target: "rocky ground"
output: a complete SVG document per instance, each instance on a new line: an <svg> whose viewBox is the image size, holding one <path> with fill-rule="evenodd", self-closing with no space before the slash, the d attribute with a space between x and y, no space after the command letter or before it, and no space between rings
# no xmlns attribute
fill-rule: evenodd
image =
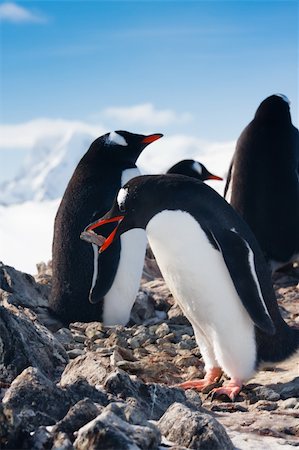
<svg viewBox="0 0 299 450"><path fill-rule="evenodd" d="M204 375L204 367L199 350L196 345L192 328L175 303L152 260L148 259L144 273L144 278L128 326L105 327L100 323L72 323L69 328L61 328L59 323L48 318L47 301L51 283L51 267L41 264L35 278L4 265L0 265L0 379L2 404L0 410L0 448L7 449L114 450L163 449L182 450L186 448L199 449L270 449L299 447L299 362L298 357L258 373L245 387L235 403L211 399L209 392L199 394L192 390L184 391L175 386L180 382ZM283 316L290 325L299 327L299 268L274 276L275 288Z"/></svg>

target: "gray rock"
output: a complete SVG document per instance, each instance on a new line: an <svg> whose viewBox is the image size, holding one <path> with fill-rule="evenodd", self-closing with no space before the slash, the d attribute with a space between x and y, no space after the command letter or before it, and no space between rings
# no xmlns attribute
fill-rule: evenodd
<svg viewBox="0 0 299 450"><path fill-rule="evenodd" d="M279 384L275 386L275 390L280 394L280 398L284 400L293 397L299 397L299 376L287 383L281 384Z"/></svg>
<svg viewBox="0 0 299 450"><path fill-rule="evenodd" d="M193 410L179 403L173 403L159 421L158 426L162 434L170 441L175 443L192 449L223 450L233 450L234 447L223 426L212 417L202 412Z"/></svg>
<svg viewBox="0 0 299 450"><path fill-rule="evenodd" d="M74 450L73 444L67 435L67 434L60 432L56 435L54 436L51 450Z"/></svg>
<svg viewBox="0 0 299 450"><path fill-rule="evenodd" d="M68 356L70 359L74 359L85 354L85 350L83 350L85 349L75 348L67 351Z"/></svg>
<svg viewBox="0 0 299 450"><path fill-rule="evenodd" d="M92 385L102 384L106 377L108 373L106 367L110 366L109 365L109 357L106 363L105 360L107 358L100 356L102 355L96 352L87 352L85 355L79 356L74 359L66 366L64 371L61 377L60 384L63 387L72 384L81 379L85 380Z"/></svg>
<svg viewBox="0 0 299 450"><path fill-rule="evenodd" d="M50 378L53 378L58 375L57 370L62 370L68 361L68 357L64 348L48 329L39 323L35 314L26 309L11 305L4 301L5 306L0 306L0 349L3 348L0 357L0 378L9 382L22 372L26 367L31 366L37 367L43 374Z"/></svg>
<svg viewBox="0 0 299 450"><path fill-rule="evenodd" d="M137 324L143 324L147 320L155 316L155 304L153 300L146 292L141 290L138 293L131 312L130 319L131 322Z"/></svg>
<svg viewBox="0 0 299 450"><path fill-rule="evenodd" d="M36 282L33 276L19 271L9 266L7 266L0 262L0 289L8 293L8 302L16 306L30 307L34 309L36 307L47 307L48 305L47 296L44 291L43 287Z"/></svg>
<svg viewBox="0 0 299 450"><path fill-rule="evenodd" d="M190 406L197 407L201 406L201 401L199 395L195 393L192 397L188 397L185 391L176 387L171 388L166 386L154 383L145 384L134 377L121 370L117 369L107 377L104 387L110 393L116 397L125 400L129 398L135 398L138 406L149 420L158 420L172 403L179 402Z"/></svg>
<svg viewBox="0 0 299 450"><path fill-rule="evenodd" d="M132 425L128 423L109 410L105 410L95 419L80 429L77 437L74 443L74 447L78 450L114 450L118 449L127 450L157 450L160 442L160 434L158 430L151 427Z"/></svg>
<svg viewBox="0 0 299 450"><path fill-rule="evenodd" d="M73 405L68 412L62 420L58 421L52 430L52 433L57 433L62 432L68 435L72 435L76 431L77 431L83 426L94 419L101 413L104 408L100 405L95 405L90 399L86 398Z"/></svg>
<svg viewBox="0 0 299 450"><path fill-rule="evenodd" d="M43 450L47 449L56 450L74 450L73 445L67 434L62 432L54 433L48 429L50 427L40 427L25 440L23 448L34 450Z"/></svg>
<svg viewBox="0 0 299 450"><path fill-rule="evenodd" d="M22 448L23 437L23 433L20 419L14 415L10 409L5 407L3 404L0 404L0 448L9 449L15 449Z"/></svg>
<svg viewBox="0 0 299 450"><path fill-rule="evenodd" d="M98 386L93 386L89 384L85 379L79 379L74 383L66 386L65 390L67 394L71 400L71 404L74 405L84 398L89 398L90 400L98 405L106 406L110 400L114 401L110 395L109 397L105 391L104 391L102 387Z"/></svg>
<svg viewBox="0 0 299 450"><path fill-rule="evenodd" d="M125 402L112 402L106 407L106 411L111 411L122 419L134 425L140 425L148 427L152 427L159 433L156 427L152 423L148 421L146 416L143 411L139 408L137 400L134 398L127 398Z"/></svg>
<svg viewBox="0 0 299 450"><path fill-rule="evenodd" d="M72 332L67 328L61 328L55 333L54 334L55 338L63 345L66 347L75 343L74 340Z"/></svg>
<svg viewBox="0 0 299 450"><path fill-rule="evenodd" d="M253 392L257 400L277 401L280 399L280 394L272 389L266 386L259 386L255 388L254 388L252 392Z"/></svg>
<svg viewBox="0 0 299 450"><path fill-rule="evenodd" d="M177 305L175 305L171 307L172 308L168 311L168 315L169 323L179 325L190 325L190 323L186 317L182 312L179 306Z"/></svg>
<svg viewBox="0 0 299 450"><path fill-rule="evenodd" d="M52 424L64 417L70 406L70 400L66 392L56 386L53 382L48 379L36 368L30 367L22 372L13 382L10 387L6 392L3 399L3 404L6 410L11 410L14 417L18 418L22 424L22 428L27 431L33 431L36 426Z"/></svg>

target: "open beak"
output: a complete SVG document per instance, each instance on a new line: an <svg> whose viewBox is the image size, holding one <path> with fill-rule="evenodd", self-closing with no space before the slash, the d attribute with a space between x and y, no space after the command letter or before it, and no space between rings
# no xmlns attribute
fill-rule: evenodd
<svg viewBox="0 0 299 450"><path fill-rule="evenodd" d="M142 144L146 144L147 145L161 138L162 136L163 138L163 134L151 134L153 135L146 136L141 142Z"/></svg>
<svg viewBox="0 0 299 450"><path fill-rule="evenodd" d="M99 253L101 253L107 249L113 242L117 231L120 224L124 218L124 216L118 216L107 219L101 219L93 223L86 228L86 231L90 231L95 229L108 223L118 222L117 226L115 228L112 232L107 238L99 250Z"/></svg>
<svg viewBox="0 0 299 450"><path fill-rule="evenodd" d="M224 179L216 175L214 175L210 173L209 173L206 179L209 180L217 180L221 181Z"/></svg>

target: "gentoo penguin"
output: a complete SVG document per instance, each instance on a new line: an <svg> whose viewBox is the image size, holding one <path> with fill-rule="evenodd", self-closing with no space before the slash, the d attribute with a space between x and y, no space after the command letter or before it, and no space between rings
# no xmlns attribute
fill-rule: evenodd
<svg viewBox="0 0 299 450"><path fill-rule="evenodd" d="M49 303L52 311L66 324L76 321L103 321L106 325L125 324L129 319L130 311L138 290L143 267L146 244L146 237L144 231L136 230L118 239L107 253L99 256L97 245L88 245L80 239L81 230L92 221L104 215L109 209L117 192L129 179L140 174L135 163L143 149L149 144L162 137L162 134L153 134L148 136L122 131L113 131L98 138L94 141L75 169L64 194L55 219L53 245L53 273L52 290ZM126 273L129 267L131 272Z"/></svg>
<svg viewBox="0 0 299 450"><path fill-rule="evenodd" d="M291 123L289 100L283 94L276 94L265 99L258 108L253 119L240 135L229 171L228 177L225 189L225 197L250 226L267 258L273 271L286 264L299 258L299 132ZM229 191L231 195L229 200Z"/></svg>
<svg viewBox="0 0 299 450"><path fill-rule="evenodd" d="M209 180L222 180L222 178L209 172L205 166L201 163L192 159L186 159L180 161L168 169L166 173L171 174L179 174L194 177L202 181Z"/></svg>
<svg viewBox="0 0 299 450"><path fill-rule="evenodd" d="M186 316L192 324L197 342L205 363L206 373L204 380L195 380L181 384L183 388L195 387L200 390L219 379L223 370L231 379L228 385L215 390L215 395L226 394L233 401L241 389L244 381L251 377L262 362L278 362L292 355L299 346L299 331L289 327L281 317L271 281L269 268L261 250L253 234L245 222L223 198L207 185L191 177L169 174L138 177L128 182L119 192L111 210L101 219L93 224L91 228L100 227L108 223L115 223L116 227L100 248L101 253L105 253L119 236L134 229L145 229L149 242L166 283Z"/></svg>

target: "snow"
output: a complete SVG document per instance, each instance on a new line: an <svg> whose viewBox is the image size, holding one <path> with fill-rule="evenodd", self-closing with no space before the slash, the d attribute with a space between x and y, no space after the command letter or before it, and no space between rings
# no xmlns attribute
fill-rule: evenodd
<svg viewBox="0 0 299 450"><path fill-rule="evenodd" d="M0 206L0 259L4 264L12 266L19 270L33 274L37 273L36 264L42 261L46 262L51 259L51 250L55 215L59 205L60 200L54 200L40 202L34 201L8 206Z"/></svg>
<svg viewBox="0 0 299 450"><path fill-rule="evenodd" d="M88 132L69 130L66 134L36 141L30 153L21 170L15 179L4 183L0 187L0 204L5 205L16 203L21 203L32 200L39 201L56 199L62 196L68 181L72 174L77 164L96 136Z"/></svg>
<svg viewBox="0 0 299 450"><path fill-rule="evenodd" d="M37 272L36 263L50 260L54 220L61 198L69 180L78 162L97 136L90 130L83 129L79 130L70 129L62 135L40 140L36 142L29 157L16 178L0 185L0 260L5 264L13 266L17 269L33 274ZM155 142L147 147L138 159L137 164L143 174L150 173L163 173L171 166L182 159L194 159L204 164L209 170L225 179L234 149L235 142L207 142L190 135L172 135ZM206 182L222 195L225 182L211 180Z"/></svg>

